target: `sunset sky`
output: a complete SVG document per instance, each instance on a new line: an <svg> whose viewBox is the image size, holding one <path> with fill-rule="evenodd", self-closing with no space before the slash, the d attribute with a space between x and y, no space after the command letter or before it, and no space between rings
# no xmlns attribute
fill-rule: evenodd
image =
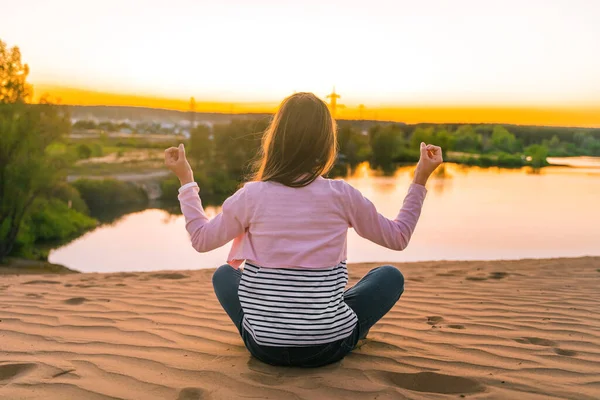
<svg viewBox="0 0 600 400"><path fill-rule="evenodd" d="M186 109L189 97L196 97L199 111L269 111L284 97L295 91L311 91L323 97L335 86L346 109L339 109L340 116L357 117L357 105L364 104L363 117L380 118L408 108L442 110L456 120L473 118L472 110L479 110L481 120L498 118L520 123L535 108L571 124L600 125L600 0L517 0L339 1L225 0L216 1L186 0L155 1L107 0L0 0L2 15L0 38L10 45L18 45L31 69L30 78L38 95L45 91L71 104L124 104ZM484 110L505 109L504 114L493 117ZM462 108L463 114L451 112Z"/></svg>

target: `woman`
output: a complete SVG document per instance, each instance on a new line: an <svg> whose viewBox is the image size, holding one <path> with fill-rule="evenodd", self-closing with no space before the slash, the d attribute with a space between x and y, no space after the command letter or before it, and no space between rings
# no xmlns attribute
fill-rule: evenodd
<svg viewBox="0 0 600 400"><path fill-rule="evenodd" d="M404 290L404 277L394 266L383 266L373 269L352 288L344 290L348 280L346 261L346 239L348 228L352 227L360 236L391 249L402 250L407 246L418 220L426 193L425 185L429 176L443 161L440 147L421 143L420 159L407 195L397 217L392 221L377 213L373 204L345 181L323 178L333 165L336 157L336 126L325 103L310 93L297 93L284 100L263 137L261 158L257 164L253 178L223 203L222 212L210 221L204 212L183 145L165 150L165 163L180 179L179 199L193 247L200 252L210 251L233 240L227 263L214 272L213 285L217 298L239 331L247 348L256 358L273 365L312 367L322 366L342 359L397 302Z"/></svg>

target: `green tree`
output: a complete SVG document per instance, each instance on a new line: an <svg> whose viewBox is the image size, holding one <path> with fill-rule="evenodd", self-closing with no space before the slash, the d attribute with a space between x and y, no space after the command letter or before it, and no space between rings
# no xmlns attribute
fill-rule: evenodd
<svg viewBox="0 0 600 400"><path fill-rule="evenodd" d="M53 154L45 150L54 142L60 140L63 133L68 132L70 125L67 117L58 106L47 104L32 105L15 103L0 106L0 260L10 253L20 228L23 219L34 200L39 196L49 192L56 183L64 177L67 164L65 158Z"/></svg>
<svg viewBox="0 0 600 400"><path fill-rule="evenodd" d="M73 129L89 130L98 128L98 126L94 121L82 120L78 120L80 121L76 121L73 125Z"/></svg>
<svg viewBox="0 0 600 400"><path fill-rule="evenodd" d="M410 148L415 149L420 149L420 142L424 142L428 144L432 144L434 140L434 127L424 127L418 126L413 132L410 141Z"/></svg>
<svg viewBox="0 0 600 400"><path fill-rule="evenodd" d="M190 142L190 148L187 152L188 159L193 162L195 167L198 167L202 165L208 165L212 162L214 157L215 143L211 130L207 125L198 125L191 131Z"/></svg>
<svg viewBox="0 0 600 400"><path fill-rule="evenodd" d="M66 162L64 157L57 156L46 150L53 143L60 140L63 134L68 132L70 123L63 109L42 99L41 104L33 105L24 103L31 96L31 88L25 81L28 70L27 66L22 64L19 51L16 47L8 51L4 43L0 41L0 217L0 261L9 254L13 247L26 213L37 197L49 191L65 173Z"/></svg>
<svg viewBox="0 0 600 400"><path fill-rule="evenodd" d="M560 141L560 140L557 135L554 135L548 143L549 148L555 150L559 149L561 144Z"/></svg>
<svg viewBox="0 0 600 400"><path fill-rule="evenodd" d="M361 162L366 161L370 158L372 154L368 135L363 134L359 129L355 128L350 124L340 124L337 135L338 139L339 154L345 156L349 164L353 167L357 165Z"/></svg>
<svg viewBox="0 0 600 400"><path fill-rule="evenodd" d="M491 139L491 142L494 149L500 151L508 153L514 153L519 151L521 147L515 136L502 126L498 125L493 128Z"/></svg>
<svg viewBox="0 0 600 400"><path fill-rule="evenodd" d="M459 151L477 153L483 151L483 140L482 135L476 132L471 125L461 125L454 133L456 141L455 144L455 150Z"/></svg>
<svg viewBox="0 0 600 400"><path fill-rule="evenodd" d="M76 150L78 158L82 159L86 159L91 157L92 153L92 149L86 144L81 144L77 145Z"/></svg>
<svg viewBox="0 0 600 400"><path fill-rule="evenodd" d="M546 159L548 155L548 149L545 145L533 144L535 145L528 146L525 150L525 154L531 157L531 165L535 168L539 168L547 165Z"/></svg>
<svg viewBox="0 0 600 400"><path fill-rule="evenodd" d="M369 131L370 142L372 151L372 165L376 168L382 168L387 173L392 172L394 168L394 162L396 158L402 154L406 144L402 130L396 125L391 124L386 126L376 125Z"/></svg>
<svg viewBox="0 0 600 400"><path fill-rule="evenodd" d="M596 138L588 131L580 132L574 135L574 139L577 144L579 148L579 151L585 155L596 156L600 156L600 139Z"/></svg>
<svg viewBox="0 0 600 400"><path fill-rule="evenodd" d="M434 144L441 147L445 152L450 151L454 149L455 141L456 143L456 138L452 135L443 127L438 127L435 132L431 140L428 144ZM419 147L414 147L417 148Z"/></svg>
<svg viewBox="0 0 600 400"><path fill-rule="evenodd" d="M227 124L221 124L213 126L213 132L215 144L215 158L207 171L218 173L219 168L233 179L239 181L243 180L249 171L250 162L256 158L261 144L262 133L266 130L269 121L265 119L256 120L246 119L236 119Z"/></svg>
<svg viewBox="0 0 600 400"><path fill-rule="evenodd" d="M18 47L8 48L5 42L0 39L0 104L23 103L27 102L30 98L32 94L32 88L26 81L29 72L29 68L27 64L23 64L21 60L21 54Z"/></svg>

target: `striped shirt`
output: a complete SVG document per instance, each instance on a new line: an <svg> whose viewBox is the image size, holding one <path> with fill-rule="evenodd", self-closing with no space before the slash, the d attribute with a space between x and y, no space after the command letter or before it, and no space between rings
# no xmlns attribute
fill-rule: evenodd
<svg viewBox="0 0 600 400"><path fill-rule="evenodd" d="M344 289L348 282L347 265L344 261L333 267L318 269L294 268L265 268L250 263L246 261L238 291L240 303L244 312L243 326L259 345L272 346L309 346L329 343L348 337L357 325L357 318L354 312L344 301Z"/></svg>

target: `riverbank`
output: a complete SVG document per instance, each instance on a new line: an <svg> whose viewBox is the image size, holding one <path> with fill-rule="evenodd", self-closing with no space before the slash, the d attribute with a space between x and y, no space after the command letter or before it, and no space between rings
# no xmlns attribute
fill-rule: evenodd
<svg viewBox="0 0 600 400"><path fill-rule="evenodd" d="M66 266L45 261L32 260L21 258L9 257L2 263L0 263L0 276L5 275L23 275L46 274L78 274L78 271L68 268Z"/></svg>
<svg viewBox="0 0 600 400"><path fill-rule="evenodd" d="M249 356L232 324L217 302L211 287L212 270L25 276L3 276L0 286L1 331L0 398L173 399L227 399L245 397L272 399L347 399L516 398L523 399L598 398L600 393L597 366L600 361L600 299L596 294L600 279L600 257L542 260L397 263L406 277L406 290L399 303L371 331L366 341L343 361L321 369L308 370L277 368L262 364ZM352 285L376 264L355 264L348 266Z"/></svg>

